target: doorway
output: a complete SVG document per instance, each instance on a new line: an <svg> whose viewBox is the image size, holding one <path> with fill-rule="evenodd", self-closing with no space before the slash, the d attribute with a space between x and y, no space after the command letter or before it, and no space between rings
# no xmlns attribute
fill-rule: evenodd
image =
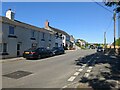
<svg viewBox="0 0 120 90"><path fill-rule="evenodd" d="M20 55L20 43L18 43L17 46L17 57L21 56Z"/></svg>

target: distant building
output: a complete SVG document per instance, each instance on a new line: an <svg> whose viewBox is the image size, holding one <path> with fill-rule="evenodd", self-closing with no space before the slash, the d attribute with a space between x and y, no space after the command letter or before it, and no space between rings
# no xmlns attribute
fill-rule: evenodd
<svg viewBox="0 0 120 90"><path fill-rule="evenodd" d="M69 49L70 43L70 35L65 32L65 31L55 28L51 26L50 26L48 21L46 21L45 24L45 29L47 29L47 30L52 32L53 34L54 32L54 45L52 46L57 47L63 47L67 49Z"/></svg>
<svg viewBox="0 0 120 90"><path fill-rule="evenodd" d="M72 36L74 35L70 35L70 49L76 49L75 40L76 39Z"/></svg>
<svg viewBox="0 0 120 90"><path fill-rule="evenodd" d="M77 41L80 45L81 46L85 46L86 44L86 42L85 41L81 39L77 39Z"/></svg>
<svg viewBox="0 0 120 90"><path fill-rule="evenodd" d="M118 18L118 36L120 39L120 13L119 11Z"/></svg>
<svg viewBox="0 0 120 90"><path fill-rule="evenodd" d="M22 56L23 51L32 47L47 47L45 48L49 47L52 48L54 40L54 33L51 32L43 28L41 28L28 24L24 23L14 19L14 15L15 15L11 10L10 8L6 13L6 17L0 16L0 24L2 27L2 29L0 33L0 39L1 37L0 46L0 53L2 56L2 58L6 58L13 57Z"/></svg>

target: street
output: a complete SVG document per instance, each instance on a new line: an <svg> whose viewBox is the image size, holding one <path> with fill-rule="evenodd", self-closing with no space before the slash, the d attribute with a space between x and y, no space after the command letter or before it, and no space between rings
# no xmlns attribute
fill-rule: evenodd
<svg viewBox="0 0 120 90"><path fill-rule="evenodd" d="M88 50L81 50L71 51L67 51L66 54L55 56L53 57L36 60L27 60L23 59L23 60L7 62L3 63L2 68L3 66L3 88L63 88L61 89L68 88L91 88L95 90L96 88L101 90L101 88L112 89L119 89L120 87L119 65L120 65L119 57L114 55L110 52L109 52L105 54L102 52L96 52L95 49L90 49ZM21 74L20 75L20 72L24 73L26 72L29 74L25 76ZM17 70L19 73L15 73ZM10 74L12 75L7 75Z"/></svg>
<svg viewBox="0 0 120 90"><path fill-rule="evenodd" d="M8 78L10 77L3 76L3 88L61 88L73 82L68 80L79 68L79 66L76 66L75 61L76 60L81 57L86 57L84 56L90 55L95 53L95 50L75 50L77 51L72 51L66 52L66 54L61 55L48 58L41 59L39 60L23 60L8 62L3 63L2 66L3 73L1 74L4 75L9 74L18 71L24 71L32 73L32 74L19 78L15 79L16 76L12 77L14 78Z"/></svg>

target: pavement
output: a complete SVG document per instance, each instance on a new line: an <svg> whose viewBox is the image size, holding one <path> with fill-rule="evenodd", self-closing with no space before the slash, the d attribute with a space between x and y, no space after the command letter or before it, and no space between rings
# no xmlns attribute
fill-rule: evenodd
<svg viewBox="0 0 120 90"><path fill-rule="evenodd" d="M22 57L16 57L18 58L14 58L2 59L1 58L0 63L10 62L14 61L23 60L25 59Z"/></svg>

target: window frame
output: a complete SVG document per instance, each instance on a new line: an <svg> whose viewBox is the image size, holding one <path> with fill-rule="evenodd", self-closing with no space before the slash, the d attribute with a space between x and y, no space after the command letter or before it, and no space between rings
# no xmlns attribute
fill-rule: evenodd
<svg viewBox="0 0 120 90"><path fill-rule="evenodd" d="M8 44L7 43L3 43L3 53L6 53L8 49L7 46Z"/></svg>
<svg viewBox="0 0 120 90"><path fill-rule="evenodd" d="M15 34L15 30L14 26L9 26L9 35L14 35Z"/></svg>
<svg viewBox="0 0 120 90"><path fill-rule="evenodd" d="M35 31L33 29L31 33L32 38L35 38Z"/></svg>

